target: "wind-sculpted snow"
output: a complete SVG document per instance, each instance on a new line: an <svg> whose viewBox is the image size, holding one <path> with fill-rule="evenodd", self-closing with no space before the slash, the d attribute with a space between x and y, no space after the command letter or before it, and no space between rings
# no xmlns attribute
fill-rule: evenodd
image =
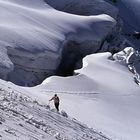
<svg viewBox="0 0 140 140"><path fill-rule="evenodd" d="M111 53L99 53L90 55L85 57L83 61L84 65L82 69L75 71L78 75L65 78L59 77L51 77L47 79L43 82L41 86L35 87L36 91L34 95L44 101L48 97L47 93L51 94L57 93L62 99L63 103L62 107L67 110L68 114L71 114L79 120L89 125L89 126L98 128L98 130L102 130L105 134L111 136L112 139L121 140L119 139L126 140L137 140L140 136L139 130L140 126L140 117L139 119L140 114L139 110L140 104L140 88L138 85L138 79L136 79L136 73L135 69L130 69L132 68L127 66L133 62L137 64L139 60L136 53L133 48L126 48L125 50L113 56L112 57ZM36 94L40 93L40 97ZM116 59L114 61L113 57Z"/></svg>
<svg viewBox="0 0 140 140"><path fill-rule="evenodd" d="M43 0L45 1L53 7L57 9L58 10L74 14L83 15L93 15L104 14L104 13L113 17L113 18L117 18L118 13L118 9L114 6L108 3L103 0L59 0L59 2L56 0Z"/></svg>
<svg viewBox="0 0 140 140"><path fill-rule="evenodd" d="M17 86L9 82L5 82L0 80L1 87L1 91L2 115L4 115L1 119L2 124L0 125L3 129L0 131L0 135L7 138L7 133L12 137L21 136L21 139L27 136L26 133L27 133L29 137L34 137L40 139L47 138L51 140L56 136L63 138L78 139L97 139L88 131L92 129L87 130L86 134L82 127L78 128L70 124L67 120L71 116L93 128L103 133L109 137L116 140L137 140L140 136L139 132L140 126L140 114L139 110L140 102L140 90L139 86L135 83L134 79L134 75L128 68L126 61L134 59L130 59L135 49L130 48L126 48L125 53L121 52L115 55L117 55L119 59L113 59L112 53L101 53L90 55L84 58L84 64L83 68L75 72L79 75L64 78L56 76L51 77L45 80L42 84L32 88L22 87ZM53 103L49 103L49 99L55 94L57 94L60 98L60 110L65 110L68 115L68 118L63 117L62 114L58 114L49 110L48 105L52 111L54 107ZM5 115L5 111L10 117L10 121ZM57 125L56 118L60 119L58 122L59 126ZM41 134L36 136L34 133L34 129L36 132L36 134ZM16 129L21 130L22 128L22 134ZM15 119L19 119L16 121L18 125L15 124ZM120 61L123 57L124 62ZM61 121L61 116L63 121L63 124ZM76 128L76 132L72 130ZM4 117L6 121L4 122ZM58 127L61 126L61 129ZM68 123L68 125L64 126ZM70 125L70 129L68 128ZM49 138L47 134L49 134Z"/></svg>
<svg viewBox="0 0 140 140"><path fill-rule="evenodd" d="M0 90L1 94L0 95L0 139L5 140L16 140L14 139L23 140L38 140L36 139L43 140L96 140L94 139L103 140L111 140L103 135L102 133L99 133L89 128L85 125L84 125L75 119L67 118L62 116L64 113L61 115L61 113L54 112L48 109L46 105L41 104L37 101L26 95L24 95L24 90L23 92L20 88L20 91L16 90L9 86L8 88L3 85L1 80L0 83Z"/></svg>
<svg viewBox="0 0 140 140"><path fill-rule="evenodd" d="M126 66L126 62L123 66L121 61L119 65L118 60L115 61L111 60L112 56L111 53L99 53L97 54L90 55L85 57L83 63L83 68L75 71L78 75L73 76L65 78L56 76L53 76L46 79L42 84L46 86L48 90L48 91L55 90L59 92L67 91L73 93L93 93L101 93L103 92L112 94L113 93L125 94L129 94L134 91L138 93L139 89L132 79L133 75L129 71ZM132 85L126 89L123 87L127 87L128 85ZM129 88L129 93L127 92L128 90ZM122 84L117 84L120 83Z"/></svg>
<svg viewBox="0 0 140 140"><path fill-rule="evenodd" d="M66 46L67 42L75 41L80 44L84 44L84 48L82 48L87 50L90 48L90 53L94 52L98 50L102 42L109 33L111 33L112 29L115 25L115 21L110 16L104 15L84 17L85 16L78 16L57 11L49 6L42 0L29 1L27 0L21 1L23 0L0 0L0 20L1 18L0 27L0 46L6 50L1 52L1 56L5 57L6 62L9 66L2 61L1 62L1 68L6 66L4 76L6 80L10 80L18 84L23 85L27 85L31 86L39 83L46 77L50 75L54 74L61 61L63 47ZM92 43L86 43L90 41ZM8 75L6 74L11 71ZM79 48L80 51L80 45Z"/></svg>
<svg viewBox="0 0 140 140"><path fill-rule="evenodd" d="M69 12L73 7L73 15L55 10L42 0L0 0L0 78L13 81L15 84L31 86L39 83L48 76L67 69L61 69L71 64L80 70L75 71L74 76L66 77L53 76L44 80L42 84L35 87L20 87L10 82L0 80L0 139L5 140L47 140L96 140L109 140L106 136L110 137L114 140L137 140L140 136L140 111L139 113L140 104L139 69L139 53L132 48L128 48L114 55L110 53L99 53L86 56L88 54L101 51L101 49L105 50L114 43L116 43L111 47L118 46L116 37L113 42L109 44L109 40L113 38L110 34L114 31L114 26L117 31L115 20L109 16L104 14L96 16L79 16L74 14L86 15L90 15L102 13L106 13L116 18L117 14L117 9L101 0L95 0L83 7L86 1L76 0L82 3L72 4L76 1L68 0L62 1L65 3L57 3L61 8L65 6L64 10L60 10ZM48 101L55 93L60 97L60 112L55 111L53 102ZM83 66L81 69L81 61L84 56L83 62ZM98 7L91 10L96 3ZM85 8L82 14L80 8ZM77 11L75 6L79 7ZM52 3L57 1L52 1Z"/></svg>

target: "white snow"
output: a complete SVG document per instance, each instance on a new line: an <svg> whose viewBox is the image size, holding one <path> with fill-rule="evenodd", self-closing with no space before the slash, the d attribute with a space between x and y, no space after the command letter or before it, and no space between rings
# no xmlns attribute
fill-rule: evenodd
<svg viewBox="0 0 140 140"><path fill-rule="evenodd" d="M33 88L30 92L35 89L36 92L28 94L33 94L33 96L45 102L55 93L59 94L61 101L61 107L74 117L83 122L89 126L97 129L103 132L107 135L112 137L114 139L121 140L119 139L126 140L138 140L139 135L140 117L139 107L140 105L140 89L138 85L134 82L133 75L124 64L120 63L116 61L113 61L108 58L112 57L110 53L102 53L100 54L96 54L88 56L84 59L86 63L85 67L80 70L76 71L80 73L79 75L65 78L57 77L51 77L45 80L42 85L37 87Z"/></svg>
<svg viewBox="0 0 140 140"><path fill-rule="evenodd" d="M62 110L61 112L58 112L53 109L48 108L48 105L41 102L39 102L38 98L37 100L29 95L28 94L25 90L10 83L0 80L0 93L1 91L0 98L0 139L5 140L11 140L15 139L22 140L37 140L35 139L44 140L59 140L91 140L95 139L104 140L109 140L106 136L101 133L94 130L81 123L77 120L73 118L67 116L66 112Z"/></svg>
<svg viewBox="0 0 140 140"><path fill-rule="evenodd" d="M113 57L115 60L120 62L126 65L128 65L128 69L134 74L134 80L139 86L140 84L140 74L139 76L140 72L140 64L139 66L140 58L140 53L133 48L132 47L128 47L126 48L120 52L113 55Z"/></svg>
<svg viewBox="0 0 140 140"><path fill-rule="evenodd" d="M115 20L109 16L104 14L96 16L90 16L88 17L84 16L80 16L64 13L56 10L52 8L48 5L42 0L29 1L27 0L21 1L23 0L0 0L0 20L1 18L0 27L0 45L6 49L6 51L1 51L2 54L10 65L5 68L9 68L8 72L12 72L7 75L7 71L5 74L6 79L13 81L17 84L24 85L34 85L38 78L38 82L45 78L41 75L51 75L55 71L59 64L61 60L61 51L62 53L64 43L69 40L77 40L77 42L91 41L92 43L93 50L98 48L103 40L112 30L115 25ZM3 62L0 67L7 65ZM17 80L13 78L17 76ZM12 69L14 65L14 70Z"/></svg>
<svg viewBox="0 0 140 140"><path fill-rule="evenodd" d="M89 28L89 24L90 25L94 22L106 21L111 23L115 21L107 15L103 15L92 17L77 16L59 12L47 6L44 9L44 3L40 0L38 3L34 2L31 7L25 7L24 3L28 4L28 1L26 0L24 2L15 0L16 1L1 0L0 3L1 9L0 9L3 14L0 14L1 22L0 27L1 25L1 41L5 41L7 43L12 43L11 47L16 47L19 49L27 50L33 52L36 50L40 51L42 50L46 50L57 51L58 47L58 42L64 40L65 38L65 34L69 32L75 32L75 29L80 27L85 28ZM34 8L35 5L39 5L38 6Z"/></svg>
<svg viewBox="0 0 140 140"><path fill-rule="evenodd" d="M83 61L83 68L75 71L77 75L69 77L63 77L53 76L46 79L39 85L35 87L21 87L13 84L13 83L0 80L0 139L5 140L37 140L53 140L57 139L62 140L92 140L96 139L103 140L139 140L140 134L139 132L140 128L140 88L134 79L136 72L131 65L129 67L130 62L136 62L132 60L135 58L139 61L136 51L130 47L112 56L112 54L108 52L104 53L99 53L86 56ZM0 77L4 79L10 78L15 82L23 82L24 84L28 84L27 78L33 80L33 75L39 72L43 72L39 76L43 76L44 69L50 71L49 72L54 70L60 61L63 42L69 40L75 40L78 42L88 41L92 40L93 46L99 47L101 42L112 30L115 25L115 20L109 16L104 14L96 16L79 16L58 11L49 6L42 0L0 0ZM58 113L55 111L53 103L48 101L50 98L57 93L60 98L60 112ZM137 12L137 7L139 3L138 0L133 8L133 12ZM64 113L68 113L68 118L64 117ZM38 79L38 73L34 78ZM29 71L28 75L25 71ZM129 14L124 14L125 17ZM140 15L137 13L136 17ZM33 69L35 72L31 73ZM123 2L127 2L126 0L122 1Z"/></svg>
<svg viewBox="0 0 140 140"><path fill-rule="evenodd" d="M120 62L112 60L112 55L109 53L97 53L99 54L88 55L84 60L84 67L77 71L80 74L78 75L65 78L53 76L45 80L42 84L32 88L19 87L11 83L0 81L1 89L4 89L4 93L7 97L10 92L10 99L12 93L12 99L16 100L10 103L14 104L19 97L15 97L14 93L18 93L20 97L24 100L33 100L30 105L28 105L28 102L23 103L29 108L34 105L32 102L36 103L38 102L45 106L49 104L49 100L56 92L59 96L61 101L60 104L60 110L65 110L69 116L73 117L87 125L93 128L97 131L102 132L107 136L113 139L118 140L138 140L139 137L140 115L139 109L140 105L140 89L138 85L134 82L133 75L128 69L125 63ZM25 137L16 130L18 129L21 130L21 128L14 125L12 121L10 121L8 126L12 126L10 127L10 131L14 131L18 136L19 134L22 140ZM56 130L63 136L77 138L74 136L66 132L62 134L59 128ZM3 129L0 131L2 136L8 139L3 131L8 129L9 131L9 127L3 127L5 124L4 125L0 125ZM26 110L25 111L30 118L32 118L33 116L34 109L30 109L30 113ZM57 126L65 129L65 123ZM0 100L5 103L7 103L2 106L7 106L8 101ZM51 113L54 116L53 112L47 112L46 117ZM50 103L51 109L54 108L53 103ZM41 136L44 135L47 137L41 129ZM37 117L36 120L43 119L41 118L35 115ZM30 128L27 124L24 127ZM3 96L3 90L0 95ZM41 107L41 113L44 111ZM33 124L36 125L32 122L34 119L30 119ZM71 132L74 130L67 129ZM52 122L51 122L49 126L52 126ZM52 127L52 129L56 129L56 127ZM32 136L37 137L33 133ZM35 131L35 128L30 127ZM130 52L128 48L126 51ZM8 133L15 135L11 132ZM20 104L19 100L17 104ZM24 110L23 106L21 110ZM75 133L78 133L77 129ZM52 137L54 136L51 132ZM31 113L32 117L29 115ZM65 121L62 119L63 123ZM25 134L27 132L24 130ZM23 120L22 123L25 123ZM82 135L82 132L79 133ZM13 127L17 129L13 129ZM28 139L29 137L25 138Z"/></svg>

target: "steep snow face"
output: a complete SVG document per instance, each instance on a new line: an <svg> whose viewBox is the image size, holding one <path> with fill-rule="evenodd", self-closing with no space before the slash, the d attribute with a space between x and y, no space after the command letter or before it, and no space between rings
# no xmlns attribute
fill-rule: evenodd
<svg viewBox="0 0 140 140"><path fill-rule="evenodd" d="M74 117L90 126L102 131L106 134L112 137L112 139L121 140L119 139L126 140L137 140L140 136L139 132L140 126L140 114L139 110L140 104L140 87L134 82L133 73L128 70L126 63L119 62L118 60L113 60L111 53L98 53L85 57L84 62L84 67L76 72L80 75L65 78L53 76L45 80L42 85L34 88L36 91L33 95L44 102L50 98L48 97L53 95L52 94L56 93L60 96L61 100L61 107ZM126 49L127 52L131 52L132 49ZM128 53L130 57L130 53Z"/></svg>
<svg viewBox="0 0 140 140"><path fill-rule="evenodd" d="M90 48L90 53L97 51L99 48L103 39L110 33L112 29L115 25L115 21L110 17L106 15L93 16L87 17L79 16L68 14L61 12L55 10L49 6L42 0L29 1L27 0L21 1L23 0L0 0L0 17L1 21L0 26L0 43L1 47L6 51L1 51L1 56L4 56L7 64L5 64L3 60L0 67L5 69L1 77L5 77L5 79L10 80L17 84L24 85L29 85L29 86L37 84L50 75L54 74L57 68L61 61L62 57L62 51L67 42L75 41L80 44L84 44L84 47L82 47L83 50ZM86 43L90 41L92 43ZM80 51L80 45L79 48Z"/></svg>
<svg viewBox="0 0 140 140"><path fill-rule="evenodd" d="M108 3L103 0L59 0L59 2L56 0L43 0L45 1L50 5L58 10L74 14L83 15L93 15L104 14L104 13L109 15L113 17L113 18L117 18L118 13L118 9L114 6Z"/></svg>
<svg viewBox="0 0 140 140"><path fill-rule="evenodd" d="M0 93L1 91L0 98L0 139L7 140L16 140L14 139L23 140L38 140L36 139L43 140L76 140L91 140L96 139L105 140L109 140L107 137L102 134L97 132L94 130L89 128L78 121L67 116L66 118L64 115L65 111L63 111L59 113L54 110L55 109L50 110L50 108L48 108L47 104L42 104L33 98L32 98L25 94L25 91L19 87L17 87L14 85L0 80Z"/></svg>

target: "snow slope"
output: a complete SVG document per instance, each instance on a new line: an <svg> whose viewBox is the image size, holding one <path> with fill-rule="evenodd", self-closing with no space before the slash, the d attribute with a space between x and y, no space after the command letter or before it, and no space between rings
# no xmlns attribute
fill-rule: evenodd
<svg viewBox="0 0 140 140"><path fill-rule="evenodd" d="M111 33L112 29L115 25L114 19L107 15L91 16L87 17L74 15L60 12L52 8L48 5L42 0L30 0L32 1L24 0L0 0L0 20L1 18L0 27L0 46L3 50L0 55L6 61L0 60L0 68L2 69L1 74L3 79L10 80L15 83L21 85L29 85L31 86L41 82L44 78L50 75L54 74L61 60L61 55L64 45L69 41L75 41L79 43L85 43L85 48L91 47L93 52L100 48L101 43L108 34ZM91 41L91 44L87 44L87 42Z"/></svg>
<svg viewBox="0 0 140 140"><path fill-rule="evenodd" d="M58 139L77 140L90 140L97 139L104 140L108 139L101 132L115 140L139 140L140 120L140 114L139 110L140 106L140 89L134 79L134 73L128 70L127 63L120 62L109 53L99 53L97 54L90 55L84 58L84 65L82 69L75 71L77 75L65 78L63 77L53 76L45 80L42 84L32 88L22 87L17 86L9 82L0 81L0 86L1 90L0 95L0 139L9 140L17 139L22 140L27 139L38 139L42 140L46 138L50 140ZM102 42L105 38L112 30L115 25L115 21L110 16L104 15L84 17L65 13L53 9L42 0L0 0L0 76L4 79L8 79L16 83L23 85L33 85L36 80L43 79L50 74L52 74L61 61L61 54L63 46L67 44L65 41L76 41L79 43L84 44L86 49L91 47L91 53L98 50ZM54 106L50 102L51 110L50 110L45 106L49 104L48 100L52 97L54 93L58 94L61 100L60 105L60 110L64 110L72 117L67 118L53 111ZM90 127L88 127L71 118L73 117ZM126 57L124 51L115 55L118 57L122 54Z"/></svg>
<svg viewBox="0 0 140 140"><path fill-rule="evenodd" d="M87 136L85 139L95 138L99 137L97 132L103 132L107 136L114 140L138 140L140 136L139 132L140 126L140 114L139 110L140 104L140 89L138 85L134 82L133 75L128 69L126 63L120 62L117 60L113 60L111 53L97 53L99 54L88 55L84 60L84 67L77 71L79 75L63 78L54 76L47 79L40 85L30 88L17 86L9 82L0 81L1 91L0 110L1 114L1 120L2 124L0 126L1 128L0 135L8 140L10 135L12 138L19 137L19 139L28 139L32 137L42 139L46 137L51 140L56 136L66 137L74 140L77 138L84 140L83 136ZM54 95L54 92L58 94L60 98L60 111L65 110L69 116L73 117L82 122L90 127L95 129L96 131L92 132L93 129L84 128L78 125L75 129L75 124L69 120L62 118L60 114L53 113L46 109L46 105L50 105L52 111L54 107L53 103L49 103L49 99ZM40 134L37 137L34 133L35 131ZM44 126L48 130L44 134ZM49 118L56 118L53 121ZM23 130L22 133L16 130ZM12 121L16 119L16 124ZM106 137L100 137L101 140ZM5 116L5 121L2 121ZM60 125L56 125L57 122ZM96 132L97 135L93 134ZM26 132L28 135L25 136ZM10 121L8 118L9 115ZM34 128L37 127L38 129Z"/></svg>
<svg viewBox="0 0 140 140"><path fill-rule="evenodd" d="M45 80L42 85L30 89L26 89L28 93L41 101L45 103L55 93L59 94L61 101L61 109L67 110L67 113L72 115L74 117L83 122L89 126L101 131L113 139L120 140L137 140L140 136L139 132L140 126L140 114L139 110L140 104L140 89L138 85L134 82L133 75L128 69L125 64L117 61L113 61L111 53L98 53L100 54L95 54L88 56L84 59L84 67L77 71L80 75L65 78L53 76Z"/></svg>
<svg viewBox="0 0 140 140"><path fill-rule="evenodd" d="M22 140L70 140L92 140L96 139L103 140L111 140L102 134L90 128L73 118L69 118L64 116L64 110L62 113L58 113L54 110L50 110L50 108L48 108L47 104L41 104L36 100L33 98L29 97L29 95L26 95L25 91L19 87L16 86L12 84L0 80L0 134L0 139L3 140L17 140L15 139Z"/></svg>

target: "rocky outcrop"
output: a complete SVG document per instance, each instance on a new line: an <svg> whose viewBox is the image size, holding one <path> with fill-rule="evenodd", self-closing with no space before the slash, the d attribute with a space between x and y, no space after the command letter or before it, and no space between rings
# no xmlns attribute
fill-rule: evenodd
<svg viewBox="0 0 140 140"><path fill-rule="evenodd" d="M128 68L134 75L134 80L139 86L140 84L140 53L133 48L132 47L128 47L126 48L122 51L118 53L114 54L113 58L117 61L118 61L128 66Z"/></svg>

